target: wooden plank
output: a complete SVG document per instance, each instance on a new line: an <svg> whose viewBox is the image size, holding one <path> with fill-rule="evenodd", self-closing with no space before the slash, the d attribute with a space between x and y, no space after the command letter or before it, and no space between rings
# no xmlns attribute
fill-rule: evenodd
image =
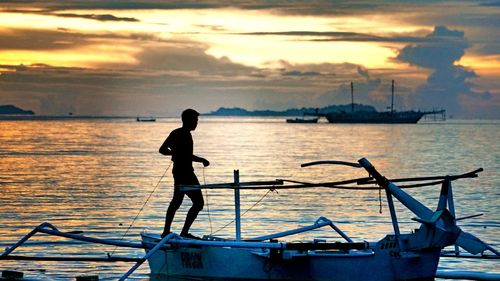
<svg viewBox="0 0 500 281"><path fill-rule="evenodd" d="M6 256L0 256L0 260L15 260L38 261L71 261L94 262L136 262L140 260L139 258L117 257L82 257L76 256L60 257L46 256L48 257L38 256L27 256L10 255Z"/></svg>

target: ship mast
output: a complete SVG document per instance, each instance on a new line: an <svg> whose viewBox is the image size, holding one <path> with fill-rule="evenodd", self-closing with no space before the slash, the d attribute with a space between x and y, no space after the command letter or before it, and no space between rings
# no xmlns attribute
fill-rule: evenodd
<svg viewBox="0 0 500 281"><path fill-rule="evenodd" d="M351 87L351 111L354 112L354 104L353 89L353 83L352 80L350 85Z"/></svg>
<svg viewBox="0 0 500 281"><path fill-rule="evenodd" d="M391 113L394 113L394 80L392 80L392 84L391 91L392 92L391 99Z"/></svg>

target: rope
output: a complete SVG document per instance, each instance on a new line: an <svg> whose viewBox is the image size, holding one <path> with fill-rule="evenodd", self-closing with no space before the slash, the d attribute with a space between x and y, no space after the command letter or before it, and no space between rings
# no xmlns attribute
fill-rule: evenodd
<svg viewBox="0 0 500 281"><path fill-rule="evenodd" d="M249 208L240 215L240 217L242 217L248 212L260 203L270 192L274 192L278 193L277 191L273 189L269 189L262 197ZM211 234L212 235L224 229L228 226L235 222L235 219L234 219L228 223Z"/></svg>
<svg viewBox="0 0 500 281"><path fill-rule="evenodd" d="M169 166L168 166L163 174L157 183L154 188L150 193L146 200L140 209L135 217L129 225L127 229L119 241L122 241L129 231L147 204L151 197L158 187L167 172L170 168L172 164L172 162L170 162ZM117 246L114 248L110 255L113 255L117 248Z"/></svg>

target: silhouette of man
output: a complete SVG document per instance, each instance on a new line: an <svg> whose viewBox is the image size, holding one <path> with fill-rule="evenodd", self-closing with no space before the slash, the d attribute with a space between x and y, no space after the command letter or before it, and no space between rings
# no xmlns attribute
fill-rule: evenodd
<svg viewBox="0 0 500 281"><path fill-rule="evenodd" d="M160 237L164 237L170 233L170 227L176 212L182 203L185 194L192 200L192 206L188 211L184 225L180 234L180 236L188 238L197 238L189 233L189 229L199 213L203 208L204 202L201 190L196 190L184 191L180 190L179 186L186 185L199 185L199 182L194 172L192 162L201 162L205 167L209 165L209 161L201 157L193 155L193 140L190 131L194 131L197 126L199 113L192 109L186 109L182 114L182 127L172 131L160 148L159 152L164 155L171 155L173 163L174 193L166 214L164 230Z"/></svg>

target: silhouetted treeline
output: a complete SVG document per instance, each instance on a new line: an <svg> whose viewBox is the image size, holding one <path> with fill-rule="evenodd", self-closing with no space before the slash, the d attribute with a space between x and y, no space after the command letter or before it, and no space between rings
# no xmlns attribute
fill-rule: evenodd
<svg viewBox="0 0 500 281"><path fill-rule="evenodd" d="M33 115L34 113L33 111L29 110L24 110L13 105L0 105L0 114L11 115Z"/></svg>
<svg viewBox="0 0 500 281"><path fill-rule="evenodd" d="M331 105L326 107L320 108L305 107L301 108L296 108L288 109L283 111L267 110L260 110L250 111L243 108L233 107L235 108L228 108L222 107L215 111L208 113L202 114L208 116L299 116L320 114L320 115L329 113L334 112L352 112L352 104L347 104L345 105ZM376 110L373 106L358 104L354 104L354 111L360 111L371 112Z"/></svg>

